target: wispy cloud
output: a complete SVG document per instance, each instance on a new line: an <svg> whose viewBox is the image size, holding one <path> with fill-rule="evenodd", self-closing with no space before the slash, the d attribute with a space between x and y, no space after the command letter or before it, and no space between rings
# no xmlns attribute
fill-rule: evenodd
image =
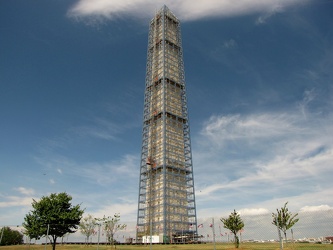
<svg viewBox="0 0 333 250"><path fill-rule="evenodd" d="M296 123L295 117L285 113L278 113L274 114L270 113L263 113L259 114L252 114L247 116L236 114L237 115L218 116L214 115L206 122L201 134L208 137L214 144L222 146L226 142L232 140L245 140L247 141L259 139L271 139L271 138L293 133L298 133L302 131L302 128L296 126L295 121Z"/></svg>
<svg viewBox="0 0 333 250"><path fill-rule="evenodd" d="M333 119L332 115L324 115L307 111L307 119L304 119L303 111L298 110L299 106L296 105L288 111L227 115L213 115L204 123L200 135L193 140L195 144L194 160L196 177L196 183L197 197L200 202L208 203L217 199L228 199L232 197L243 197L242 201L235 202L234 206L243 207L245 203L254 201L258 203L271 200L275 197L281 197L285 200L297 200L298 208L309 205L309 200L316 201L320 204L331 204L325 190L331 190L330 177L333 173L332 167L333 157L333 141L327 136L333 133L332 123ZM309 104L315 96L312 91L305 91L302 102L304 107ZM251 212L249 209L244 212Z"/></svg>
<svg viewBox="0 0 333 250"><path fill-rule="evenodd" d="M117 213L119 213L122 219L126 218L126 220L133 220L133 222L136 218L137 206L136 200L129 203L122 203L112 204L103 206L98 210L91 213L97 218L101 218L104 216L112 216Z"/></svg>
<svg viewBox="0 0 333 250"><path fill-rule="evenodd" d="M86 137L86 136L99 139L110 140L115 140L117 135L122 131L121 126L115 122L101 118L97 117L93 119L92 118L91 125L84 125L76 127L72 129L73 132L81 137Z"/></svg>
<svg viewBox="0 0 333 250"><path fill-rule="evenodd" d="M121 183L126 180L129 182L131 178L138 178L137 164L138 160L137 156L131 155L124 155L120 160L116 160L111 162L101 163L88 163L84 165L79 165L72 167L72 171L77 175L93 181L103 186L107 186L111 183L115 184L115 182L122 186Z"/></svg>
<svg viewBox="0 0 333 250"><path fill-rule="evenodd" d="M63 170L61 175L54 175L50 181L50 186L47 190L64 190L70 194L80 203L82 203L82 207L86 209L86 212L92 214L96 217L111 216L115 213L121 213L122 218L126 219L135 220L137 205L137 190L139 174L138 164L139 160L138 155L125 154L117 159L105 162L91 162L79 163L74 159L70 159L63 156L55 156L44 158L37 158L39 164L48 168L50 173L58 172L60 164ZM87 188L89 188L89 193L82 192ZM70 183L76 183L74 186Z"/></svg>
<svg viewBox="0 0 333 250"><path fill-rule="evenodd" d="M239 210L239 212L242 216L253 215L257 215L266 214L270 212L268 209L264 208L247 208Z"/></svg>
<svg viewBox="0 0 333 250"><path fill-rule="evenodd" d="M316 96L315 88L310 90L306 90L303 95L303 100L299 103L299 107L305 119L307 116L307 108L310 102L314 100Z"/></svg>
<svg viewBox="0 0 333 250"><path fill-rule="evenodd" d="M278 3L275 5L273 5L271 9L260 15L257 19L255 23L258 25L265 24L269 18L279 13L283 12L283 6Z"/></svg>
<svg viewBox="0 0 333 250"><path fill-rule="evenodd" d="M35 192L35 190L31 188L19 187L18 188L14 188L14 189L24 195L33 195Z"/></svg>
<svg viewBox="0 0 333 250"><path fill-rule="evenodd" d="M328 205L320 205L318 206L305 206L300 209L301 212L309 212L320 211L324 211L333 210L333 207L331 207Z"/></svg>
<svg viewBox="0 0 333 250"><path fill-rule="evenodd" d="M3 199L4 200L0 202L0 207L11 207L22 206L26 206L31 205L32 201L32 198L30 197L11 196L10 196L5 196L7 197L2 197Z"/></svg>
<svg viewBox="0 0 333 250"><path fill-rule="evenodd" d="M94 1L86 0L79 0L69 11L69 15L77 17L88 16L97 16L109 19L116 19L126 16L130 16L136 18L151 18L152 14L162 6L166 4L177 16L183 20L193 20L214 17L223 17L240 15L244 14L261 12L266 13L273 13L283 8L293 5L304 3L304 0L281 0L277 2L274 0L259 1L261 0L239 0L241 1L216 0L198 1L184 0L180 2L176 0L168 0L164 1L160 0L125 0L121 1L113 0L98 0ZM261 17L261 22L264 22L267 17Z"/></svg>
<svg viewBox="0 0 333 250"><path fill-rule="evenodd" d="M237 42L233 39L228 39L230 40L224 41L223 46L224 48L228 49L233 48L237 46Z"/></svg>
<svg viewBox="0 0 333 250"><path fill-rule="evenodd" d="M139 161L138 156L129 154L125 155L116 160L105 162L95 162L77 163L74 159L70 159L64 156L56 155L50 156L49 154L46 158L38 157L35 158L36 162L51 172L57 172L61 174L61 179L67 176L71 176L71 178L78 178L82 181L86 181L97 184L103 186L107 186L111 184L121 183L127 179L127 183L131 178L135 178L135 181L138 177L138 163ZM56 176L49 180L51 184L56 184ZM64 172L58 167L60 166L67 171Z"/></svg>

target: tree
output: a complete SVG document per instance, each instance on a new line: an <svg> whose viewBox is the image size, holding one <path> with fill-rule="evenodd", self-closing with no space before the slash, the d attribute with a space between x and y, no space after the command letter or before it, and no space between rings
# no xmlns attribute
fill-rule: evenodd
<svg viewBox="0 0 333 250"><path fill-rule="evenodd" d="M115 243L114 236L117 231L122 230L126 228L126 224L121 224L119 223L120 219L120 215L115 213L113 217L109 216L107 217L105 216L101 219L97 219L97 220L101 221L103 228L106 233L106 238L107 236L108 243L113 244Z"/></svg>
<svg viewBox="0 0 333 250"><path fill-rule="evenodd" d="M92 217L93 216L89 214L88 216L82 219L79 225L81 233L86 236L87 245L89 242L89 237L93 235L95 232L96 223L96 219Z"/></svg>
<svg viewBox="0 0 333 250"><path fill-rule="evenodd" d="M244 223L239 214L234 210L235 211L231 213L228 218L222 218L220 219L224 225L224 228L229 229L234 235L235 247L238 248L239 246L239 239L237 235L239 231L243 229L244 227Z"/></svg>
<svg viewBox="0 0 333 250"><path fill-rule="evenodd" d="M73 198L64 192L58 194L54 193L49 196L43 196L39 201L33 200L32 204L33 210L31 211L25 216L23 226L26 230L25 234L32 238L39 239L42 237L49 237L51 241L53 246L53 250L55 250L57 237L58 238L63 236L67 233L74 233L77 229L81 219L84 211L80 209L80 205L72 206L71 201Z"/></svg>
<svg viewBox="0 0 333 250"><path fill-rule="evenodd" d="M288 202L286 202L283 207L279 210L280 209L277 209L277 213L272 213L273 220L272 224L274 225L280 230L284 233L285 240L287 240L287 233L286 235L287 230L291 229L292 226L296 224L299 220L299 219L295 217L299 215L298 214L297 212L294 216L290 211L289 213L287 206ZM281 237L279 236L280 239L279 239L281 242ZM283 248L282 244L281 247Z"/></svg>
<svg viewBox="0 0 333 250"><path fill-rule="evenodd" d="M3 227L0 231L0 245L4 246L7 245L14 245L23 244L23 234L22 234L18 231L10 229L12 228L7 227Z"/></svg>

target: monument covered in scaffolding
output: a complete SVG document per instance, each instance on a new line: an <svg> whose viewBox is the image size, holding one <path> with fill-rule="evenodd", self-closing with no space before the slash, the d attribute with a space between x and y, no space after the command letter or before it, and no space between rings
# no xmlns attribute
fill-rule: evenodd
<svg viewBox="0 0 333 250"><path fill-rule="evenodd" d="M141 155L137 222L137 242L165 243L195 240L197 236L197 224L192 159L186 91L180 23L176 16L164 5L151 21L149 29L145 87Z"/></svg>

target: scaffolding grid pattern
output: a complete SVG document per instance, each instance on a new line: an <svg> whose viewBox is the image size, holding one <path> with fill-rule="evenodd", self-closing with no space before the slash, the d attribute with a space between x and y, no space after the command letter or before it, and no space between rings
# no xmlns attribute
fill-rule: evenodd
<svg viewBox="0 0 333 250"><path fill-rule="evenodd" d="M180 23L176 16L165 6L155 14L150 23L148 41L145 89L144 105L139 190L137 224L137 238L149 235L163 235L163 242L171 240L172 236L180 232L189 231L194 235L197 231L197 226L194 185L189 124L186 93Z"/></svg>

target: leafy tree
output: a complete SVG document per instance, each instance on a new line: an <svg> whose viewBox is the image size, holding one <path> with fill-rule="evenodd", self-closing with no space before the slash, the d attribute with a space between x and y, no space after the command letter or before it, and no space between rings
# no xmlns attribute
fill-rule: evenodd
<svg viewBox="0 0 333 250"><path fill-rule="evenodd" d="M115 243L114 238L115 233L120 230L122 230L126 228L126 224L120 224L120 215L115 213L113 217L109 216L107 217L105 216L101 219L97 219L97 220L101 221L103 228L106 233L106 238L107 236L108 243L113 244Z"/></svg>
<svg viewBox="0 0 333 250"><path fill-rule="evenodd" d="M92 217L93 216L89 214L88 216L82 219L79 225L80 230L82 234L86 236L87 243L89 243L89 239L95 232L96 223L96 219Z"/></svg>
<svg viewBox="0 0 333 250"><path fill-rule="evenodd" d="M286 202L283 207L279 210L280 209L277 209L277 213L272 213L273 220L272 224L276 226L277 226L278 230L281 230L284 234L285 240L287 240L287 233L286 235L287 230L291 229L293 225L295 225L299 220L299 219L295 217L299 215L298 214L297 212L294 216L291 212L290 213L287 207L288 202Z"/></svg>
<svg viewBox="0 0 333 250"><path fill-rule="evenodd" d="M0 236L1 234L0 240L1 238L0 245L4 246L5 245L12 245L23 244L23 234L22 234L18 231L10 229L12 228L7 227L3 227L0 231Z"/></svg>
<svg viewBox="0 0 333 250"><path fill-rule="evenodd" d="M82 215L84 211L80 209L80 205L72 206L71 201L73 198L64 192L58 194L54 193L49 196L43 196L39 201L33 200L32 204L33 210L31 211L25 216L23 226L26 230L25 234L26 234L31 238L40 239L41 237L48 236L51 241L53 246L53 250L55 250L57 237L58 238L63 236L67 233L72 233L76 231L80 222Z"/></svg>
<svg viewBox="0 0 333 250"><path fill-rule="evenodd" d="M222 218L220 219L224 225L224 228L228 229L234 234L234 238L235 246L237 249L239 246L239 239L237 235L238 232L244 228L244 223L239 214L234 210L235 211L231 213L228 218Z"/></svg>

